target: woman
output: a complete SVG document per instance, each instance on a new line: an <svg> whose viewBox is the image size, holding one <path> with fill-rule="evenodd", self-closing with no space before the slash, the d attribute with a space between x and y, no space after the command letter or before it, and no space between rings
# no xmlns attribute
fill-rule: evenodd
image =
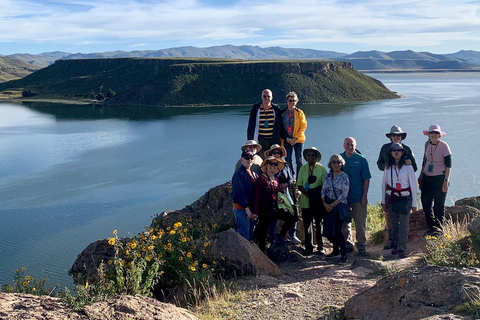
<svg viewBox="0 0 480 320"><path fill-rule="evenodd" d="M305 248L304 252L307 256L313 252L313 220L315 220L317 247L317 251L319 255L324 255L322 233L322 221L325 213L325 209L321 203L321 189L327 172L325 168L320 164L321 154L319 150L314 147L310 147L303 150L303 155L307 163L300 168L298 176L297 185L300 192L301 192L300 201L305 234Z"/></svg>
<svg viewBox="0 0 480 320"><path fill-rule="evenodd" d="M291 186L295 185L295 179L291 168L288 163L284 162L284 169L275 175L279 182L279 191L284 194L289 205L294 211L293 215L283 213L285 212L280 209L278 213L282 215L277 218L284 221L284 225L290 226L289 229L290 240L295 244L302 243L296 236L296 222L298 219L298 215L294 201L289 192ZM277 144L273 144L270 149L264 152L264 159L272 156L278 159L282 159L286 157L286 149ZM276 239L275 233L276 229L277 219L272 219L269 226L269 237L274 239L279 242L285 242L283 238Z"/></svg>
<svg viewBox="0 0 480 320"><path fill-rule="evenodd" d="M253 204L253 197L254 183L257 177L257 174L251 170L252 165L254 161L254 154L246 150L241 153L241 167L237 170L235 172L232 178L232 190L231 195L233 203L233 208L237 232L242 236L249 241L253 240L254 219L257 217L252 213L251 208Z"/></svg>
<svg viewBox="0 0 480 320"><path fill-rule="evenodd" d="M405 163L406 157L405 151L402 145L394 142L389 149L389 155L384 172L382 184L382 206L384 210L388 215L392 225L392 254L396 255L400 258L406 257L406 244L408 236L410 211L416 212L417 191L415 175L413 167Z"/></svg>
<svg viewBox="0 0 480 320"><path fill-rule="evenodd" d="M258 216L258 222L255 231L255 236L259 247L262 252L266 252L266 238L268 230L269 222L272 216L276 216L277 209L277 194L279 191L279 181L274 175L282 171L284 164L283 160L276 158L272 156L265 159L262 163L261 169L263 173L257 179L254 185L253 202L253 214Z"/></svg>
<svg viewBox="0 0 480 320"><path fill-rule="evenodd" d="M411 165L416 173L417 169L417 165L413 152L410 147L404 144L403 141L406 137L408 133L402 131L401 127L395 124L386 135L390 140L390 142L383 145L380 151L377 163L379 170L384 171L385 165L388 161L389 157L389 150L393 143L397 143L402 145L406 156L405 164ZM386 215L386 229L388 233L388 244L384 247L384 251L392 248L392 236L391 232L392 228L388 213Z"/></svg>
<svg viewBox="0 0 480 320"><path fill-rule="evenodd" d="M348 205L347 199L350 185L348 176L342 169L346 162L340 154L335 154L330 157L328 165L329 171L323 184L321 196L323 204L327 212L326 217L331 219L326 218L324 228L329 230L325 230L325 233L331 235L328 240L333 243L333 251L325 257L328 258L334 258L341 255L339 262L341 264L347 263L347 251L345 243L345 239L342 231L344 223L339 217L338 208L338 204L343 204ZM327 223L328 221L333 223Z"/></svg>
<svg viewBox="0 0 480 320"><path fill-rule="evenodd" d="M424 135L428 135L429 139L425 145L425 151L423 160L421 173L418 179L421 192L421 200L423 209L428 227L425 235L442 235L442 225L444 221L444 207L446 196L448 190L452 164L451 155L451 151L449 145L440 139L447 133L441 131L440 125L434 124L427 130L423 131ZM432 204L434 204L433 208L434 214L432 214Z"/></svg>
<svg viewBox="0 0 480 320"><path fill-rule="evenodd" d="M304 112L298 108L296 106L299 100L297 95L294 91L287 93L286 98L288 107L282 111L282 119L284 128L286 132L286 136L284 140L284 144L287 154L286 159L293 171L292 156L294 150L295 153L296 168L294 171L298 177L299 170L302 166L302 151L305 140L305 131L307 127L307 121Z"/></svg>

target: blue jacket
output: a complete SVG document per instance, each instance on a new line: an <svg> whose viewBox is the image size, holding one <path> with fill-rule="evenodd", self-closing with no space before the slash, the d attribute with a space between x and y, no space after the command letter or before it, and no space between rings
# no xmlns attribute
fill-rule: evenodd
<svg viewBox="0 0 480 320"><path fill-rule="evenodd" d="M232 178L232 188L231 197L234 203L238 204L244 208L251 207L253 204L253 193L254 185L250 176L247 172L245 167L241 166L234 174ZM255 179L257 178L257 173L252 172Z"/></svg>

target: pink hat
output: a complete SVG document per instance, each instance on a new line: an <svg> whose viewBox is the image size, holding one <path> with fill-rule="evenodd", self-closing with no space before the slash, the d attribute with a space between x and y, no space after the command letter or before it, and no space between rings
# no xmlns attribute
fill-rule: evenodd
<svg viewBox="0 0 480 320"><path fill-rule="evenodd" d="M438 132L440 133L440 137L442 137L447 134L441 130L440 126L436 124L432 124L434 125L430 125L429 129L423 131L424 135L427 135L431 132Z"/></svg>

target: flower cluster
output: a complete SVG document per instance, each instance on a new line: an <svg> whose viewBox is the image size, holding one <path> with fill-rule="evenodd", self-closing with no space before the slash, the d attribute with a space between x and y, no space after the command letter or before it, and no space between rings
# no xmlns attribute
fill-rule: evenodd
<svg viewBox="0 0 480 320"><path fill-rule="evenodd" d="M429 235L424 238L427 240L424 257L427 264L433 265L455 267L467 267L477 265L478 261L472 250L471 241L468 237L462 239L456 240L449 234L445 234L437 236Z"/></svg>
<svg viewBox="0 0 480 320"><path fill-rule="evenodd" d="M52 288L46 288L45 285L47 278L45 277L41 280L36 280L26 272L26 268L24 267L19 270L15 270L14 280L12 285L2 285L2 291L9 293L26 293L36 295L52 295L54 291L58 288L59 284Z"/></svg>

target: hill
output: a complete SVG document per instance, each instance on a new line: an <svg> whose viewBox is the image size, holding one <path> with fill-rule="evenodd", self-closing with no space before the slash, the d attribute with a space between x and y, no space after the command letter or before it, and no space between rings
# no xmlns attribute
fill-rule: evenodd
<svg viewBox="0 0 480 320"><path fill-rule="evenodd" d="M0 84L0 90L15 89L28 91L38 98L59 99L74 99L78 100L107 97L106 104L115 105L200 105L249 104L259 100L259 92L264 88L271 88L276 95L284 96L288 91L295 90L305 103L344 102L397 98L396 94L387 89L382 83L357 71L347 62L318 61L250 61L222 59L129 58L127 59L95 59L61 60L22 79Z"/></svg>
<svg viewBox="0 0 480 320"><path fill-rule="evenodd" d="M0 82L4 82L24 77L28 75L37 70L41 69L41 67L35 66L25 62L26 61L11 58L0 55Z"/></svg>

